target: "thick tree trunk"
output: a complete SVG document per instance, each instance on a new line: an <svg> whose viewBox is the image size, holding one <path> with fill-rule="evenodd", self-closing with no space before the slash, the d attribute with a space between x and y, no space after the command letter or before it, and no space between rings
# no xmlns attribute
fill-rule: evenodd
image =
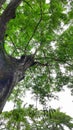
<svg viewBox="0 0 73 130"><path fill-rule="evenodd" d="M5 50L3 45L4 39L6 28L6 26L10 19L11 19L15 17L15 11L17 7L21 2L23 0L11 0L11 1L3 13L0 17L0 113L1 113L5 104L7 99L11 93L12 91L12 90L17 83L24 78L24 74L27 69L33 65L34 65L34 59L32 55L27 56L27 55L22 58L18 59L16 59L8 55ZM0 3L0 8L2 5L5 1L6 0L1 0Z"/></svg>
<svg viewBox="0 0 73 130"><path fill-rule="evenodd" d="M12 90L16 84L24 78L25 72L27 69L35 64L33 56L31 55L26 56L22 59L23 58L17 59L16 59L12 57L7 55L4 49L1 48L0 51L0 112L2 112L2 110L5 104L7 99L11 93L12 91Z"/></svg>

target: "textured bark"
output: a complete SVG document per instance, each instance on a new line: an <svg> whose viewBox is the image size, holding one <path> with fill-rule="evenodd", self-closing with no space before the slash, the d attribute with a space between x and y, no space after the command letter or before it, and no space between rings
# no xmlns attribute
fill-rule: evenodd
<svg viewBox="0 0 73 130"><path fill-rule="evenodd" d="M16 84L24 78L25 72L27 69L35 64L34 59L32 55L28 55L27 57L27 55L22 59L23 58L17 59L16 59L6 54L5 50L1 48L0 49L0 112L2 112L2 110L5 104L7 99L11 93L12 91L12 90Z"/></svg>
<svg viewBox="0 0 73 130"><path fill-rule="evenodd" d="M12 90L16 84L24 78L24 74L27 69L35 64L34 59L35 58L31 55L27 56L27 55L22 58L18 59L16 59L12 57L7 54L4 48L3 41L4 43L4 39L6 28L6 26L10 19L15 18L15 11L18 6L21 2L23 0L11 0L11 1L3 13L0 18L0 112L2 112L2 111L7 99L11 93L12 91ZM3 5L1 4L6 1L2 0L1 0L0 4Z"/></svg>

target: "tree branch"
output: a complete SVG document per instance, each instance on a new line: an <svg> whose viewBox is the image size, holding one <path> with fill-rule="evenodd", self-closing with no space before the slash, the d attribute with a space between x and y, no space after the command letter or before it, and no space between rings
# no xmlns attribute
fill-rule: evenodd
<svg viewBox="0 0 73 130"><path fill-rule="evenodd" d="M26 50L30 42L35 34L38 27L41 21L41 17L38 23L37 23L35 27L31 36L25 48L25 53L26 51Z"/></svg>
<svg viewBox="0 0 73 130"><path fill-rule="evenodd" d="M53 61L66 64L69 66L73 68L73 64L68 63L68 61L62 60L58 58L52 57L51 60L55 60ZM39 62L39 61L36 60L45 59L49 59L49 57L41 57L39 58L35 58L36 62L34 63L37 65L45 66L49 66L49 64L48 63L44 63L44 64ZM35 53L34 52L34 54L35 54Z"/></svg>
<svg viewBox="0 0 73 130"><path fill-rule="evenodd" d="M8 5L6 9L4 11L0 18L0 43L4 41L4 39L6 28L7 23L11 20L9 19L15 18L15 13L16 9L21 2L23 0L11 0L11 1Z"/></svg>
<svg viewBox="0 0 73 130"><path fill-rule="evenodd" d="M1 8L3 4L4 4L6 0L0 0L0 8Z"/></svg>
<svg viewBox="0 0 73 130"><path fill-rule="evenodd" d="M33 63L36 65L43 66L49 66L49 64L47 63L42 63L37 61Z"/></svg>
<svg viewBox="0 0 73 130"><path fill-rule="evenodd" d="M11 0L11 1L3 13L1 17L2 21L5 22L6 25L7 21L8 23L10 19L15 18L15 11L18 6L21 2L23 0Z"/></svg>

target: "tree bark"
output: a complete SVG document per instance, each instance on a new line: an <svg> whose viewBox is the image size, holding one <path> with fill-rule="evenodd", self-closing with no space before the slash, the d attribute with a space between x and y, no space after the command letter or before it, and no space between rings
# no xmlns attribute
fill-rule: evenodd
<svg viewBox="0 0 73 130"><path fill-rule="evenodd" d="M15 18L15 13L16 9L21 2L23 0L11 0L11 1L8 5L6 9L5 9L3 13L0 17L0 113L1 113L8 97L9 97L12 91L12 90L16 84L24 78L25 71L30 67L34 65L35 64L34 59L35 58L31 55L27 55L22 58L22 57L19 59L14 58L8 55L5 50L4 45L4 39L7 23L11 20L9 19ZM5 1L6 0L1 0L0 3L1 6Z"/></svg>

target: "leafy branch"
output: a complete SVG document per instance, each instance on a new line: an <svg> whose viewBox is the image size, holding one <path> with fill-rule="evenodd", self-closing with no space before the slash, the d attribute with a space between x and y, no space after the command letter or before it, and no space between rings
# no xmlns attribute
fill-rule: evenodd
<svg viewBox="0 0 73 130"><path fill-rule="evenodd" d="M35 27L33 32L25 48L25 53L26 51L26 50L30 42L35 34L38 27L41 21L41 17L40 19L36 26Z"/></svg>

